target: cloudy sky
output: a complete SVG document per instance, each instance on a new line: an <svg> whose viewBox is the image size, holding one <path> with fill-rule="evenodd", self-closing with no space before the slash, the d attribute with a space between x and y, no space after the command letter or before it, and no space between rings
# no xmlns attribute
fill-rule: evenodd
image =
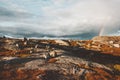
<svg viewBox="0 0 120 80"><path fill-rule="evenodd" d="M87 36L88 34L103 35L120 35L120 0L0 0L0 34L4 34L2 33L9 35L10 33L15 35L16 34L27 34L36 33L46 35L59 36L63 36L78 35L83 36L81 35Z"/></svg>

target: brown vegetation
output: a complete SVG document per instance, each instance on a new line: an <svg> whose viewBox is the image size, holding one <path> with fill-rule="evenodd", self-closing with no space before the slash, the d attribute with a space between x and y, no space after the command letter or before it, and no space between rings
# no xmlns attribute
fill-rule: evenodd
<svg viewBox="0 0 120 80"><path fill-rule="evenodd" d="M115 44L120 44L118 40L120 40L120 38L114 37L113 38L109 37L96 37L91 40L77 40L79 41L71 40L61 40L61 42L69 44L67 45L60 45L63 43L60 43L58 39L57 43L55 40L40 40L32 39L28 40L14 39L6 39L0 38L0 80L120 80L120 48L114 46L114 42ZM51 51L53 51L56 53L55 56L51 56ZM6 55L8 59L5 59ZM43 58L44 55L48 55L44 57ZM109 42L109 41L113 41L113 42Z"/></svg>

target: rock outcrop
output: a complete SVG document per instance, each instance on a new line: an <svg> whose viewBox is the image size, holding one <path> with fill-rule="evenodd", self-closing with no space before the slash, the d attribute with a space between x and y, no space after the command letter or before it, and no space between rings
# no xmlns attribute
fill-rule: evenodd
<svg viewBox="0 0 120 80"><path fill-rule="evenodd" d="M103 42L108 42L112 41L112 43L120 43L120 36L97 36L95 37L91 40Z"/></svg>
<svg viewBox="0 0 120 80"><path fill-rule="evenodd" d="M120 49L118 45L116 44L119 44L119 38L115 37L116 38L106 37L96 37L91 40L83 40L85 41L79 40L47 40L31 39L27 40L27 39L24 40L18 39L0 38L0 80L120 80Z"/></svg>

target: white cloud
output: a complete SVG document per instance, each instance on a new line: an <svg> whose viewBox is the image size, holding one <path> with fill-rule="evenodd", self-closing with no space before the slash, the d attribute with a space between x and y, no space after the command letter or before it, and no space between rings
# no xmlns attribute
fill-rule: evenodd
<svg viewBox="0 0 120 80"><path fill-rule="evenodd" d="M41 2L43 1L37 1L37 3L35 3L36 2L32 0L32 2L28 1L26 1L34 4L30 4L29 6L31 5L31 7L35 5L36 4L35 8L34 8L36 12L40 10L40 12L43 14L38 16L34 14L35 18L29 17L28 19L24 20L26 18L22 17L22 19L18 19L18 20L14 26L21 26L26 27L30 30L40 33L48 34L57 36L70 35L81 34L95 32L96 34L101 30L98 30L102 27L104 27L103 35L113 33L119 29L120 23L120 10L119 12L120 6L120 0L52 0L48 1L46 0L46 3L44 0L44 6ZM11 4L12 5L10 9L14 11L12 12L16 11L20 13L28 13L35 12L30 9L26 10L28 7L25 5ZM50 3L49 4L49 5L46 4ZM24 1L26 0L21 0ZM21 8L24 7L26 8ZM15 21L14 19L13 22ZM10 2L9 0L8 2ZM41 5L43 6L40 6ZM12 8L14 9L11 9Z"/></svg>
<svg viewBox="0 0 120 80"><path fill-rule="evenodd" d="M109 28L118 26L120 25L119 21L120 23L120 16L119 12L120 13L119 9L120 7L118 3L120 3L120 2L113 0L108 0L110 1L106 0L107 1L103 0L77 0L76 5L75 3L72 5L67 6L67 8L58 8L57 6L44 8L43 6L43 8L45 16L47 16L47 18L51 18L53 19L49 21L50 25L45 27L53 26L53 28L57 28L55 32L57 32L58 29L58 35L60 32L63 33L65 32L62 32L66 30L67 27L67 31L68 32L64 34L68 34L68 35L72 33L72 34L76 33L77 30L77 33L82 33L80 32L87 33L85 32L93 29L94 31L94 29L98 30L100 28L104 26L105 27L109 27ZM58 0L54 2L62 3L66 0L59 0L62 2L58 2ZM64 28L65 26L66 28ZM90 30L87 30L88 29Z"/></svg>

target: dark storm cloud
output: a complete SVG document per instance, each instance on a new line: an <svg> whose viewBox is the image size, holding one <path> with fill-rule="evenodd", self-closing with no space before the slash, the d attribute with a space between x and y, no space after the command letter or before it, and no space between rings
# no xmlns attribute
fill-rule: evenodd
<svg viewBox="0 0 120 80"><path fill-rule="evenodd" d="M3 7L0 7L0 17L15 17L15 14L11 11Z"/></svg>
<svg viewBox="0 0 120 80"><path fill-rule="evenodd" d="M9 9L10 8L1 7L0 5L0 21L4 21L5 19L5 21L9 20L7 21L11 20L24 19L26 19L32 17L32 14L31 13L23 12L21 10L21 12Z"/></svg>

